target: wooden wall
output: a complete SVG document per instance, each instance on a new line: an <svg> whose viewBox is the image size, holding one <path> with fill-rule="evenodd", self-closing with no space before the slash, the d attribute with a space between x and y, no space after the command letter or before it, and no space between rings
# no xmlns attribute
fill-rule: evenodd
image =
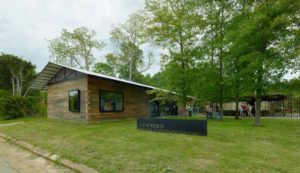
<svg viewBox="0 0 300 173"><path fill-rule="evenodd" d="M104 120L115 119L121 119L139 117L150 116L150 112L148 107L149 101L152 98L146 94L146 88L144 88L119 82L106 79L99 78L91 76L88 76L88 113L87 120L90 121ZM115 91L123 93L124 101L124 111L120 112L100 112L99 107L99 89L110 91Z"/></svg>
<svg viewBox="0 0 300 173"><path fill-rule="evenodd" d="M66 81L54 84L48 85L48 118L58 118L62 119L79 120L86 120L87 110L87 97L88 99L87 90L87 76L84 77L84 78L73 80ZM80 95L80 112L70 112L69 110L68 93L69 90L73 90L75 89L79 89L81 94Z"/></svg>

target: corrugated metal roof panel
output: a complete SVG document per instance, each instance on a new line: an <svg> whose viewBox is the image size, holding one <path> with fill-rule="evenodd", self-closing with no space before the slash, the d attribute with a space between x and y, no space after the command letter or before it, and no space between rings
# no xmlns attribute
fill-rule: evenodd
<svg viewBox="0 0 300 173"><path fill-rule="evenodd" d="M47 83L63 68L65 67L66 68L79 72L89 75L106 79L108 79L121 82L124 83L142 87L150 89L156 89L175 94L179 94L178 93L172 92L166 90L151 86L126 80L97 73L88 71L86 70L79 69L72 67L67 66L58 64L51 62L49 62L45 67L40 73L40 74L33 82L30 88L39 90L44 89L47 87ZM189 98L198 99L198 98L190 96L188 96Z"/></svg>
<svg viewBox="0 0 300 173"><path fill-rule="evenodd" d="M49 62L39 74L35 80L33 82L30 87L31 89L42 90L46 88L48 83L63 67L57 64Z"/></svg>

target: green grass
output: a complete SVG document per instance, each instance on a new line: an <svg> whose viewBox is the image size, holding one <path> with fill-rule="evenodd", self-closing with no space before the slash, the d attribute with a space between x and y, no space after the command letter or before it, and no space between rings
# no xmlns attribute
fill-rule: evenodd
<svg viewBox="0 0 300 173"><path fill-rule="evenodd" d="M300 172L300 120L292 119L262 119L264 127L253 127L254 120L249 118L236 121L232 119L227 118L221 121L208 121L208 137L181 134L143 131L136 130L136 120L128 120L91 123L70 122L54 120L48 120L44 118L37 118L25 123L12 126L0 127L1 132L57 153L68 159L85 164L102 172L176 172L180 173L187 172L258 172Z"/></svg>
<svg viewBox="0 0 300 173"><path fill-rule="evenodd" d="M0 124L6 124L16 122L29 122L38 120L42 120L43 118L43 120L47 117L43 116L36 116L32 117L26 117L15 119L13 119L7 120L0 117Z"/></svg>

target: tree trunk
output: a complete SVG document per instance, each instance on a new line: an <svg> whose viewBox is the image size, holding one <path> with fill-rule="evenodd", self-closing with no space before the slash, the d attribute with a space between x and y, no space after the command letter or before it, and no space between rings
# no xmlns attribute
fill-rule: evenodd
<svg viewBox="0 0 300 173"><path fill-rule="evenodd" d="M224 39L224 29L225 25L224 20L224 8L225 8L222 0L221 9L221 13L220 26L221 24L220 29L220 37L221 41L220 48L220 55L219 59L220 63L220 70L219 68L220 76L220 85L219 83L220 89L220 114L221 120L223 117L223 53L224 41L223 43Z"/></svg>
<svg viewBox="0 0 300 173"><path fill-rule="evenodd" d="M133 80L132 79L132 73L133 59L131 55L130 59L129 70L129 81Z"/></svg>
<svg viewBox="0 0 300 173"><path fill-rule="evenodd" d="M77 57L74 57L72 58L77 65L78 65L80 69L87 69L85 68L81 65L81 63L75 58Z"/></svg>
<svg viewBox="0 0 300 173"><path fill-rule="evenodd" d="M260 65L260 69L258 71L257 85L258 87L256 90L256 106L255 104L256 109L254 110L256 110L255 115L255 125L257 126L261 126L261 119L260 121L261 115L261 108L262 92L262 84L263 86L262 79L262 62Z"/></svg>
<svg viewBox="0 0 300 173"><path fill-rule="evenodd" d="M238 120L239 118L239 101L240 100L236 99L236 104L235 102L236 106L235 115L235 120Z"/></svg>
<svg viewBox="0 0 300 173"><path fill-rule="evenodd" d="M185 116L186 108L186 100L185 85L185 76L184 72L185 68L183 60L182 60L181 64L182 68L182 102L184 110L184 114Z"/></svg>
<svg viewBox="0 0 300 173"><path fill-rule="evenodd" d="M85 65L86 63L85 68L88 72L90 69L89 63L87 58L85 58Z"/></svg>
<svg viewBox="0 0 300 173"><path fill-rule="evenodd" d="M13 75L11 78L12 88L12 95L15 96L15 83Z"/></svg>
<svg viewBox="0 0 300 173"><path fill-rule="evenodd" d="M185 70L184 53L184 45L181 31L179 36L180 38L180 44L179 42L180 48L180 58L182 74L181 75L181 79L182 85L181 83L182 95L182 101L184 112L184 116L186 112L186 85L185 74Z"/></svg>
<svg viewBox="0 0 300 173"><path fill-rule="evenodd" d="M261 119L260 121L261 115L261 95L260 97L258 93L256 97L256 103L255 108L256 106L255 117L255 125L257 126L261 126Z"/></svg>
<svg viewBox="0 0 300 173"><path fill-rule="evenodd" d="M219 67L220 65L219 70L219 76L220 74L219 78L220 77L219 85L220 99L219 97L220 105L220 115L222 120L223 116L223 41L221 41L220 53L219 58L219 64L220 62ZM221 37L223 37L223 34L221 33ZM220 31L222 32L224 31Z"/></svg>
<svg viewBox="0 0 300 173"><path fill-rule="evenodd" d="M19 95L22 96L23 84L23 74L24 66L23 68L20 64L19 77Z"/></svg>
<svg viewBox="0 0 300 173"><path fill-rule="evenodd" d="M28 87L25 93L24 93L23 97L26 97L28 92L29 92L30 87L29 89Z"/></svg>
<svg viewBox="0 0 300 173"><path fill-rule="evenodd" d="M257 126L261 126L261 106L263 87L263 72L264 68L263 63L264 62L263 59L265 55L267 46L266 41L262 40L261 43L261 50L260 50L263 56L258 56L259 59L258 60L257 78L256 87L256 103L255 108L256 106L255 113L255 125Z"/></svg>
<svg viewBox="0 0 300 173"><path fill-rule="evenodd" d="M20 82L19 78L16 78L16 95L18 95L19 97L20 93Z"/></svg>

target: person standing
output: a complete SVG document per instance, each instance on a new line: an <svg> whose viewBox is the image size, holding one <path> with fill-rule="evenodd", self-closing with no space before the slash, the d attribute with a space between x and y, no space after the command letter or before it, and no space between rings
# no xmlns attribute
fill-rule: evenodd
<svg viewBox="0 0 300 173"><path fill-rule="evenodd" d="M207 119L209 119L209 112L210 106L207 104L205 107Z"/></svg>
<svg viewBox="0 0 300 173"><path fill-rule="evenodd" d="M243 108L242 103L239 107L239 111L241 118L243 115Z"/></svg>
<svg viewBox="0 0 300 173"><path fill-rule="evenodd" d="M248 116L251 117L252 115L251 116L252 108L251 104L248 104Z"/></svg>
<svg viewBox="0 0 300 173"><path fill-rule="evenodd" d="M249 104L247 103L245 103L245 116L248 117L250 115L248 114L249 108Z"/></svg>
<svg viewBox="0 0 300 173"><path fill-rule="evenodd" d="M254 115L255 117L255 110L256 112L255 108L255 104L252 108L252 113L251 111L253 117Z"/></svg>
<svg viewBox="0 0 300 173"><path fill-rule="evenodd" d="M191 104L188 104L188 115L191 116L192 116L193 106L192 108Z"/></svg>
<svg viewBox="0 0 300 173"><path fill-rule="evenodd" d="M213 107L214 106L210 105L210 119L213 119Z"/></svg>
<svg viewBox="0 0 300 173"><path fill-rule="evenodd" d="M211 119L212 114L212 110L211 105L207 104L206 107L206 111L207 119Z"/></svg>
<svg viewBox="0 0 300 173"><path fill-rule="evenodd" d="M173 102L172 105L172 115L176 116L177 114L178 116L178 110L177 106L175 102Z"/></svg>
<svg viewBox="0 0 300 173"><path fill-rule="evenodd" d="M246 103L243 103L242 108L243 112L243 116L247 116L246 115L247 109L246 111L247 108Z"/></svg>
<svg viewBox="0 0 300 173"><path fill-rule="evenodd" d="M215 119L220 119L220 115L219 106L216 105L215 110L215 116L216 114Z"/></svg>

